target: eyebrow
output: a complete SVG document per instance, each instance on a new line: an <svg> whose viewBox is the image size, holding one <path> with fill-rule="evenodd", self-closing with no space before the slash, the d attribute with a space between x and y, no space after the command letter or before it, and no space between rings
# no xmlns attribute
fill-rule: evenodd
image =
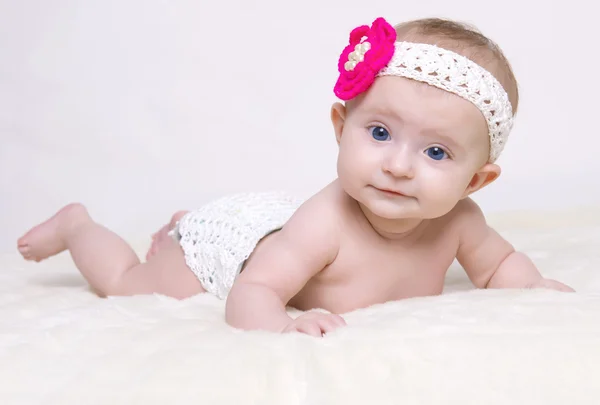
<svg viewBox="0 0 600 405"><path fill-rule="evenodd" d="M450 148L454 151L462 151L466 149L457 142L450 136L439 132L435 130L427 130L423 132L424 136L430 137L432 138L439 139Z"/></svg>
<svg viewBox="0 0 600 405"><path fill-rule="evenodd" d="M401 121L402 121L402 119L400 115L394 110L388 107L374 106L372 106L368 108L365 108L365 112L369 114L376 114L388 116L392 116L397 119Z"/></svg>

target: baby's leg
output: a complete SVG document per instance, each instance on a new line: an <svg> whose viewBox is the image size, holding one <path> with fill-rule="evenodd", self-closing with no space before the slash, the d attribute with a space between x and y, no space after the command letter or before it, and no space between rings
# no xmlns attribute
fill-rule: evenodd
<svg viewBox="0 0 600 405"><path fill-rule="evenodd" d="M185 298L205 291L199 281L186 265L183 253L179 245L174 241L166 246L146 263L141 264L136 254L122 238L101 225L94 222L83 205L72 204L65 207L47 221L35 227L18 240L19 250L25 259L39 261L57 254L68 249L76 266L92 287L101 295L127 295L156 293L179 298Z"/></svg>
<svg viewBox="0 0 600 405"><path fill-rule="evenodd" d="M169 244L172 239L168 234L176 225L176 224L188 211L181 210L177 212L171 217L170 222L166 224L160 229L152 235L152 243L146 255L146 260L147 260L165 246Z"/></svg>

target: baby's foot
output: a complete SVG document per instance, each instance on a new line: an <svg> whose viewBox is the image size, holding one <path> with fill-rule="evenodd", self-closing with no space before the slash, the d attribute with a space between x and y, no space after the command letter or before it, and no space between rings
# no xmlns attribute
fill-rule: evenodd
<svg viewBox="0 0 600 405"><path fill-rule="evenodd" d="M48 220L34 227L18 240L18 250L25 259L38 262L63 251L67 248L64 236L66 231L82 221L90 219L86 209L82 204L74 203L64 207Z"/></svg>
<svg viewBox="0 0 600 405"><path fill-rule="evenodd" d="M189 211L177 211L172 217L169 223L166 224L155 233L152 236L152 242L151 246L146 255L146 261L157 252L167 243L168 243L171 237L167 234L175 227L176 223Z"/></svg>

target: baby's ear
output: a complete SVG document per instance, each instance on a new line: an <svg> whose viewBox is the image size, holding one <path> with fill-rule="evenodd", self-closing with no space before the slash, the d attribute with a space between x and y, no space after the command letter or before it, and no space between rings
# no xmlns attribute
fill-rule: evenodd
<svg viewBox="0 0 600 405"><path fill-rule="evenodd" d="M490 184L494 181L499 177L501 173L501 169L497 164L487 163L477 171L471 180L464 193L462 198L466 198L466 197Z"/></svg>
<svg viewBox="0 0 600 405"><path fill-rule="evenodd" d="M333 125L337 143L340 143L344 125L346 117L346 107L342 104L337 102L332 105L331 112L331 120Z"/></svg>

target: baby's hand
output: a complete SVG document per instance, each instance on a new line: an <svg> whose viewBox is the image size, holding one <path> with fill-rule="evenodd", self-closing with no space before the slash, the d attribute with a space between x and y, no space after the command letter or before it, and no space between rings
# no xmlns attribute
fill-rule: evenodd
<svg viewBox="0 0 600 405"><path fill-rule="evenodd" d="M554 280L544 278L539 281L530 285L529 288L544 288L556 290L564 292L575 292L575 290L568 286L564 284Z"/></svg>
<svg viewBox="0 0 600 405"><path fill-rule="evenodd" d="M308 312L303 314L288 324L282 331L282 333L295 332L299 332L318 337L320 337L325 334L331 332L339 327L342 327L346 325L345 321L340 315L316 312Z"/></svg>

